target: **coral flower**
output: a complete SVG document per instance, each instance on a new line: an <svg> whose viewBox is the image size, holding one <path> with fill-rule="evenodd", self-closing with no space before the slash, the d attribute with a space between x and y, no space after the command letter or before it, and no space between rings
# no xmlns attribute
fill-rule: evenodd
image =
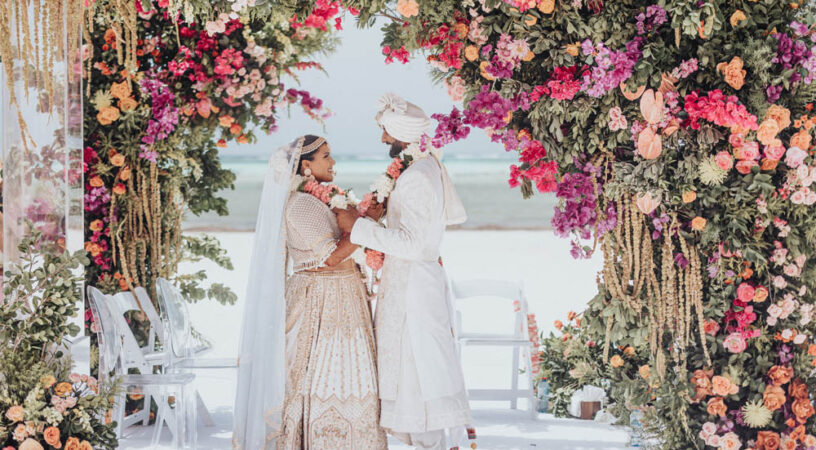
<svg viewBox="0 0 816 450"><path fill-rule="evenodd" d="M739 90L743 87L746 72L743 68L743 60L735 55L730 62L726 63L724 62L717 65L716 69L723 74L726 82L728 84L734 89Z"/></svg>
<svg viewBox="0 0 816 450"><path fill-rule="evenodd" d="M397 5L397 12L406 17L410 17L417 16L419 7L418 3L414 0L398 0Z"/></svg>
<svg viewBox="0 0 816 450"><path fill-rule="evenodd" d="M771 411L775 411L781 408L785 404L786 400L785 392L781 387L769 384L766 387L763 393L763 405Z"/></svg>
<svg viewBox="0 0 816 450"><path fill-rule="evenodd" d="M610 365L614 368L618 368L624 365L624 360L618 355L614 355L610 360Z"/></svg>
<svg viewBox="0 0 816 450"><path fill-rule="evenodd" d="M727 411L727 408L722 397L713 397L708 401L707 408L707 412L712 415L716 415L724 418Z"/></svg>
<svg viewBox="0 0 816 450"><path fill-rule="evenodd" d="M698 216L691 220L691 228L696 231L702 231L705 227L707 223L707 220L702 217Z"/></svg>

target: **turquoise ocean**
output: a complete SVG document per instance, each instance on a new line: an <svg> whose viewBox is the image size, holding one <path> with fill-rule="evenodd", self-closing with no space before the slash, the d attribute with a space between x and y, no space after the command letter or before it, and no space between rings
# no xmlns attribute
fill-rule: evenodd
<svg viewBox="0 0 816 450"><path fill-rule="evenodd" d="M446 155L444 161L469 216L468 222L456 228L467 229L541 229L549 228L556 200L553 194L538 194L524 201L518 188L511 190L507 181L512 160L504 158L466 157L458 155ZM222 191L218 194L228 200L229 216L220 216L209 213L197 217L188 214L184 227L189 230L234 231L253 231L255 224L263 181L267 166L268 158L222 155L222 165L236 174L235 189ZM345 189L352 188L359 199L369 190L370 184L389 165L389 160L345 155L335 155L337 162L335 169L337 173L335 184Z"/></svg>

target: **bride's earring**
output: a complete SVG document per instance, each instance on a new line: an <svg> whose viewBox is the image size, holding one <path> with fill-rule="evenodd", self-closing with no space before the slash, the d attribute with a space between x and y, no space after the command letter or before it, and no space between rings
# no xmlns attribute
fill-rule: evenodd
<svg viewBox="0 0 816 450"><path fill-rule="evenodd" d="M304 176L306 177L310 177L312 176L312 172L310 168L306 168L304 171Z"/></svg>

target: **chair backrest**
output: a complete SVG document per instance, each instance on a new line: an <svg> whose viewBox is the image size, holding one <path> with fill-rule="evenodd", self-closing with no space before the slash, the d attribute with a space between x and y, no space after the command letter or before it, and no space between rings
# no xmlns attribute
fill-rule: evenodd
<svg viewBox="0 0 816 450"><path fill-rule="evenodd" d="M89 302L93 319L93 323L92 330L95 330L97 336L99 349L99 370L100 378L104 378L118 367L118 362L121 349L121 336L116 322L113 315L108 307L108 301L109 297L90 285L87 290Z"/></svg>
<svg viewBox="0 0 816 450"><path fill-rule="evenodd" d="M511 335L500 334L496 336L520 338L526 338L528 334L526 326L527 322L527 303L522 282L518 282L504 280L482 279L474 279L470 280L451 280L451 290L456 304L456 322L457 336L464 337L472 335L474 333L464 333L462 329L461 312L462 301L479 298L488 298L506 302L512 302L514 315L513 331Z"/></svg>
<svg viewBox="0 0 816 450"><path fill-rule="evenodd" d="M163 278L156 279L159 302L166 315L168 323L168 330L173 354L177 357L182 358L191 356L192 352L192 328L186 302L177 288L170 282Z"/></svg>

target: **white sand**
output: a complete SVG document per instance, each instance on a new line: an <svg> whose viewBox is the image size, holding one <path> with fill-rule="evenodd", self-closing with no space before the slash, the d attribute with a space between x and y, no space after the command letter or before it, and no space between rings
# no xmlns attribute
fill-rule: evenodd
<svg viewBox="0 0 816 450"><path fill-rule="evenodd" d="M601 267L600 257L577 261L569 257L569 242L556 238L550 231L452 231L446 237L442 254L449 277L460 280L486 278L524 281L531 312L536 314L541 329L549 332L555 319L564 319L569 310L581 311L586 303L596 292L595 274ZM543 449L564 450L626 448L628 434L624 429L580 420L554 419L549 414L531 418L527 412L510 410L507 403L473 402L474 420L480 449ZM207 262L182 268L181 271L206 269L211 281L225 283L239 295L239 302L233 306L222 306L210 301L203 301L190 307L194 326L212 340L214 347L210 357L236 357L238 347L242 314L242 301L252 245L252 233L225 232L214 234L228 250L236 269L232 273ZM199 427L199 449L230 449L234 370L198 371L197 384L216 421L215 428ZM466 383L469 388L509 388L512 370L509 350L500 348L464 348L463 361ZM465 331L500 332L512 328L512 308L475 302L463 308L463 322ZM131 429L121 448L148 448L151 429ZM399 449L411 448L392 441L390 448ZM169 443L169 433L165 433L164 443Z"/></svg>

